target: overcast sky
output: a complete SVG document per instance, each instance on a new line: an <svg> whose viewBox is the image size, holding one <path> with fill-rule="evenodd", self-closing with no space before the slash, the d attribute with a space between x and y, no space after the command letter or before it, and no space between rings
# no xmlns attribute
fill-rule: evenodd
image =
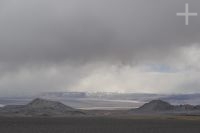
<svg viewBox="0 0 200 133"><path fill-rule="evenodd" d="M200 93L200 7L200 0L194 0L190 1L186 0L0 0L0 96L21 95L26 95L50 91L91 91L128 92L163 93ZM185 18L176 16L176 12L185 12L185 3L189 3L189 11L199 13L199 16L189 18L189 26L185 26Z"/></svg>

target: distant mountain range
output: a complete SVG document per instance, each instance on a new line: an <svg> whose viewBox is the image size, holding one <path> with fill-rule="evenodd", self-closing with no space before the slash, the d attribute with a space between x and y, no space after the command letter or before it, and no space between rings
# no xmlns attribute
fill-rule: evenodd
<svg viewBox="0 0 200 133"><path fill-rule="evenodd" d="M159 99L170 103L173 105L186 104L194 105L198 105L200 102L200 94L172 94L174 95L168 94L156 94L134 93L126 93L106 92L48 92L44 93L28 97L0 97L0 107L7 105L23 105L28 104L31 100L36 98L37 97L41 98L42 99L49 99L53 101L59 101L71 107L79 109L85 109L89 110L94 109L104 109L106 110L111 109L109 110L116 109L127 109L136 108L142 106L143 104L155 99Z"/></svg>
<svg viewBox="0 0 200 133"><path fill-rule="evenodd" d="M160 99L175 104L196 104L200 103L200 94L196 93L198 94L157 94L139 93L125 93L107 92L46 92L48 93L43 93L39 95L39 97L46 98L55 99L59 98L60 99L80 99L78 98L85 99L95 99L114 100L125 100L140 101L145 102L156 99Z"/></svg>
<svg viewBox="0 0 200 133"><path fill-rule="evenodd" d="M172 105L169 103L165 101L159 100L153 100L145 104L138 108L133 109L121 110L81 110L73 108L62 103L61 102L37 98L25 105L8 105L0 108L0 116L8 116L12 117L14 116L33 117L37 116L42 117L56 117L87 116L117 116L138 115L191 115L200 115L200 105L188 105L190 104L182 105Z"/></svg>

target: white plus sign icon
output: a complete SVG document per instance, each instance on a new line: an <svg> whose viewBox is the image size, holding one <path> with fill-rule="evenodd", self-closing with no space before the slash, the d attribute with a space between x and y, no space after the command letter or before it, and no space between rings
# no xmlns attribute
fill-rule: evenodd
<svg viewBox="0 0 200 133"><path fill-rule="evenodd" d="M184 16L185 18L185 25L189 25L189 16L198 16L198 13L190 13L189 10L189 5L187 2L185 5L186 10L185 8L185 13L177 13L177 16Z"/></svg>

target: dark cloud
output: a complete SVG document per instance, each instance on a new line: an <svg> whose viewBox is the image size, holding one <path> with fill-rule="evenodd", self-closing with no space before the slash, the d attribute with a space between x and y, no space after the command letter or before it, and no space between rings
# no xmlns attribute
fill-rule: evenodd
<svg viewBox="0 0 200 133"><path fill-rule="evenodd" d="M1 17L1 22L0 26L1 30L0 35L1 41L0 56L1 62L21 63L34 62L61 62L66 60L79 61L107 60L108 59L123 61L130 61L143 58L149 60L153 60L158 55L162 58L181 45L199 41L198 37L199 33L198 26L199 18L190 18L190 24L187 28L184 24L184 18L178 17L176 16L176 12L184 11L184 1L168 1L170 2L156 0L148 1L144 0L140 1L108 1L96 1L86 0L82 2L79 0L74 1L70 0L64 1L58 0L60 1L29 1L21 0L19 1L8 1L3 4L4 10L0 13ZM200 4L197 0L190 3L190 9L197 12L200 10L195 6Z"/></svg>
<svg viewBox="0 0 200 133"><path fill-rule="evenodd" d="M176 12L183 12L186 0L167 1L165 0L118 0L115 1L107 0L35 0L28 1L24 0L13 1L15 0L8 0L6 1L1 1L0 6L0 69L4 75L7 73L11 74L16 70L20 71L24 69L34 68L35 70L56 65L57 67L69 65L76 65L77 69L89 64L95 64L95 62L107 63L111 65L122 64L146 63L151 62L160 63L166 59L173 58L182 47L187 47L194 43L200 43L199 37L200 33L199 27L200 17L190 17L190 26L184 26L184 17L177 17ZM196 12L200 13L199 7L200 3L198 0L194 0L189 3L191 12Z"/></svg>

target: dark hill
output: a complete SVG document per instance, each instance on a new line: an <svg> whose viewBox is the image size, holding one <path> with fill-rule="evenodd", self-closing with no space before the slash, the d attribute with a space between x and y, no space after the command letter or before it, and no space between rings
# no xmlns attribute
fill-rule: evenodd
<svg viewBox="0 0 200 133"><path fill-rule="evenodd" d="M38 99L36 99L32 101L28 104L26 106L27 109L48 109L46 108L55 110L60 111L62 112L63 111L72 111L76 110L71 107L65 105L59 102L55 101L53 101L42 99L36 98Z"/></svg>
<svg viewBox="0 0 200 133"><path fill-rule="evenodd" d="M84 113L78 110L71 107L65 105L59 102L55 101L53 101L42 99L37 98L26 105L12 105L6 106L1 109L1 113L14 115L27 116L65 116L76 115L80 115L84 114Z"/></svg>
<svg viewBox="0 0 200 133"><path fill-rule="evenodd" d="M171 105L168 103L164 101L160 100L154 100L150 102L145 104L139 108L138 107L138 111L147 112L154 112L157 111L155 112L164 111L168 111L173 109L174 107L175 106Z"/></svg>
<svg viewBox="0 0 200 133"><path fill-rule="evenodd" d="M195 106L191 105L171 105L170 103L160 100L155 100L151 101L136 109L132 109L131 111L135 113L150 114L162 113L163 115L163 113L170 114L200 114L200 105Z"/></svg>

